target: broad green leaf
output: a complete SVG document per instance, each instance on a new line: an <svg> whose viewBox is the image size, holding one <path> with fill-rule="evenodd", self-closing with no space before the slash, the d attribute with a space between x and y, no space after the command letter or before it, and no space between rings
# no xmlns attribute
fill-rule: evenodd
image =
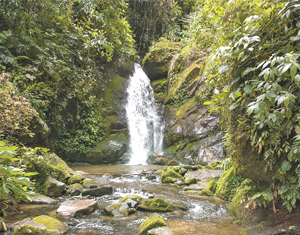
<svg viewBox="0 0 300 235"><path fill-rule="evenodd" d="M286 97L284 96L280 96L278 100L278 104L279 106L282 102L283 104L283 102Z"/></svg>
<svg viewBox="0 0 300 235"><path fill-rule="evenodd" d="M299 20L296 24L297 27L300 28L300 22Z"/></svg>
<svg viewBox="0 0 300 235"><path fill-rule="evenodd" d="M292 79L294 79L295 76L297 72L297 67L294 65L292 65L290 69L290 74Z"/></svg>
<svg viewBox="0 0 300 235"><path fill-rule="evenodd" d="M292 36L294 37L290 37L291 42L292 41L296 41L300 40L300 36Z"/></svg>
<svg viewBox="0 0 300 235"><path fill-rule="evenodd" d="M4 183L0 188L0 193L3 198L6 198L9 193L9 190L5 185Z"/></svg>
<svg viewBox="0 0 300 235"><path fill-rule="evenodd" d="M219 70L220 74L223 74L227 72L229 67L227 66L229 65L222 65Z"/></svg>
<svg viewBox="0 0 300 235"><path fill-rule="evenodd" d="M300 83L300 76L298 73L296 76L295 74L294 81L297 85L298 84Z"/></svg>
<svg viewBox="0 0 300 235"><path fill-rule="evenodd" d="M39 174L38 172L28 172L23 175L25 176L31 176Z"/></svg>
<svg viewBox="0 0 300 235"><path fill-rule="evenodd" d="M285 172L286 172L291 169L292 165L292 163L287 161L284 161L281 166L282 171Z"/></svg>
<svg viewBox="0 0 300 235"><path fill-rule="evenodd" d="M1 167L0 170L0 178L4 177L2 176L8 177L12 174L9 173L11 172L5 169L6 168Z"/></svg>
<svg viewBox="0 0 300 235"><path fill-rule="evenodd" d="M290 64L286 64L285 67L284 65L281 71L283 73L284 73L291 67L292 63L288 63Z"/></svg>
<svg viewBox="0 0 300 235"><path fill-rule="evenodd" d="M247 85L244 87L244 91L248 94L250 94L252 92L253 88L253 86L251 85Z"/></svg>
<svg viewBox="0 0 300 235"><path fill-rule="evenodd" d="M288 97L285 97L284 102L284 104L287 108L288 106L290 101Z"/></svg>

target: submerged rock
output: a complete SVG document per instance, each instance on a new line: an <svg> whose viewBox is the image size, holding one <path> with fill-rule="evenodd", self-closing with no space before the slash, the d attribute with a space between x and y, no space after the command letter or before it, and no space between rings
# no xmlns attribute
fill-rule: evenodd
<svg viewBox="0 0 300 235"><path fill-rule="evenodd" d="M43 185L44 190L45 194L46 195L52 197L58 197L63 195L63 191L65 190L66 185L64 183L52 178L53 177L48 176L45 181Z"/></svg>
<svg viewBox="0 0 300 235"><path fill-rule="evenodd" d="M87 189L82 192L82 196L90 195L91 196L99 197L105 195L111 195L113 192L113 188L110 186L102 186L104 187L99 187Z"/></svg>
<svg viewBox="0 0 300 235"><path fill-rule="evenodd" d="M82 186L85 188L89 188L90 185L95 184L97 183L93 180L91 179L84 179L82 183Z"/></svg>
<svg viewBox="0 0 300 235"><path fill-rule="evenodd" d="M138 232L143 235L146 234L147 234L148 231L154 228L159 227L167 226L167 224L163 217L156 213L151 215L147 218L147 219L143 221L139 227Z"/></svg>
<svg viewBox="0 0 300 235"><path fill-rule="evenodd" d="M35 234L50 234L48 235L54 234L52 235L62 234L66 233L69 229L69 228L65 223L61 222L60 221L49 216L43 215L42 215L32 219L28 218L13 224L8 227L12 229L13 229L13 233L14 235Z"/></svg>
<svg viewBox="0 0 300 235"><path fill-rule="evenodd" d="M136 202L128 198L128 200L126 201L124 202L118 202L104 208L104 213L105 213L112 216L117 217L123 217L128 216L135 213L136 211L136 209L131 207L131 202L129 204L127 201L129 200L133 201L132 202Z"/></svg>
<svg viewBox="0 0 300 235"><path fill-rule="evenodd" d="M170 212L174 211L174 206L169 202L168 202L161 198L157 198L153 199L146 199L142 200L140 205L138 207L139 210L147 211L160 212Z"/></svg>
<svg viewBox="0 0 300 235"><path fill-rule="evenodd" d="M56 212L58 216L67 218L80 216L83 215L87 215L92 213L99 208L98 203L94 200L74 200L72 201L67 201L63 202Z"/></svg>

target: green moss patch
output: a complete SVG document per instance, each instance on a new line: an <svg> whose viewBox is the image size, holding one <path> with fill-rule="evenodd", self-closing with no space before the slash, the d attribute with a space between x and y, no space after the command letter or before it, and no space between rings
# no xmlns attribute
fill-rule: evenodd
<svg viewBox="0 0 300 235"><path fill-rule="evenodd" d="M139 230L139 234L147 234L147 230L148 231L154 228L158 227L167 226L167 224L163 218L158 214L156 213L151 215L144 221L143 221L139 227L138 232Z"/></svg>
<svg viewBox="0 0 300 235"><path fill-rule="evenodd" d="M69 178L68 183L69 184L81 183L84 179L85 178L81 175L77 174Z"/></svg>
<svg viewBox="0 0 300 235"><path fill-rule="evenodd" d="M136 201L140 200L143 198L141 196L135 195L126 195L126 196L119 200L119 202L124 202L129 199Z"/></svg>
<svg viewBox="0 0 300 235"><path fill-rule="evenodd" d="M90 179L84 179L82 183L82 185L84 188L88 188L91 184L95 184L96 182L94 180Z"/></svg>
<svg viewBox="0 0 300 235"><path fill-rule="evenodd" d="M153 199L146 199L142 200L141 204L138 207L138 209L145 211L163 212L170 212L174 211L174 206L169 202L168 202L161 198L157 198Z"/></svg>
<svg viewBox="0 0 300 235"><path fill-rule="evenodd" d="M171 168L169 167L170 168L166 168L162 171L160 177L161 175L161 180L163 181L166 180L164 179L168 177L175 178L182 178L182 176L176 172Z"/></svg>

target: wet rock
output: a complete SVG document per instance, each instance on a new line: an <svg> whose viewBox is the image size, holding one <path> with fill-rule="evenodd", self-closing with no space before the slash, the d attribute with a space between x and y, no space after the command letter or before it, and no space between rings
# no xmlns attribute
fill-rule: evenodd
<svg viewBox="0 0 300 235"><path fill-rule="evenodd" d="M153 180L156 179L156 175L148 175L145 177L149 180Z"/></svg>
<svg viewBox="0 0 300 235"><path fill-rule="evenodd" d="M64 183L52 178L53 177L48 176L45 181L43 185L44 190L45 194L46 195L52 197L58 197L63 195L63 191L65 190L65 185Z"/></svg>
<svg viewBox="0 0 300 235"><path fill-rule="evenodd" d="M91 214L92 213L99 208L98 203L94 200L73 200L71 201L67 201L63 202L56 212L59 217L70 218L70 217L74 217Z"/></svg>
<svg viewBox="0 0 300 235"><path fill-rule="evenodd" d="M85 161L95 164L107 164L117 162L127 150L128 141L126 136L122 133L118 135L112 135L108 138L105 140L101 142L96 146L88 153L86 158Z"/></svg>
<svg viewBox="0 0 300 235"><path fill-rule="evenodd" d="M70 177L68 181L68 184L72 184L79 183L79 184L82 183L83 179L84 181L84 177L80 174L76 173L76 174Z"/></svg>
<svg viewBox="0 0 300 235"><path fill-rule="evenodd" d="M41 215L32 219L28 218L18 222L11 225L10 224L10 229L13 229L13 233L14 235L33 234L50 234L48 235L54 234L52 235L62 234L66 233L69 229L69 228L65 223L61 222L58 220L51 217L45 215Z"/></svg>
<svg viewBox="0 0 300 235"><path fill-rule="evenodd" d="M155 213L156 214L151 214L147 219L143 221L139 227L138 232L143 235L146 234L147 234L148 231L154 228L159 227L167 226L167 224L165 220L159 214Z"/></svg>
<svg viewBox="0 0 300 235"><path fill-rule="evenodd" d="M183 176L188 170L186 168L182 168L179 170L179 174Z"/></svg>
<svg viewBox="0 0 300 235"><path fill-rule="evenodd" d="M223 173L225 171L221 170L216 170L202 169L198 169L198 170L186 173L185 176L186 179L196 179L198 181L202 181L212 179L218 177L220 177Z"/></svg>
<svg viewBox="0 0 300 235"><path fill-rule="evenodd" d="M154 198L154 194L150 193L148 195L149 200L150 199Z"/></svg>
<svg viewBox="0 0 300 235"><path fill-rule="evenodd" d="M139 210L145 211L162 212L170 212L174 211L174 206L169 202L168 202L161 198L157 198L153 199L146 199L142 200L140 205L138 207Z"/></svg>
<svg viewBox="0 0 300 235"><path fill-rule="evenodd" d="M147 235L171 235L173 234L172 230L168 229L170 228L164 227L159 227L152 229L147 232Z"/></svg>
<svg viewBox="0 0 300 235"><path fill-rule="evenodd" d="M176 178L168 177L166 177L163 181L163 183L174 183L178 180Z"/></svg>
<svg viewBox="0 0 300 235"><path fill-rule="evenodd" d="M144 68L143 68L145 72L151 81L154 81L160 79L167 78L169 68L169 64L166 64L165 61L157 62L159 61L151 61L148 59L147 59L144 64Z"/></svg>
<svg viewBox="0 0 300 235"><path fill-rule="evenodd" d="M89 186L96 183L94 180L90 179L84 179L82 183L82 186L85 188L89 188Z"/></svg>
<svg viewBox="0 0 300 235"><path fill-rule="evenodd" d="M126 196L119 200L119 202L124 202L128 200L129 199L136 201L139 201L143 198L141 196L137 195L126 195Z"/></svg>
<svg viewBox="0 0 300 235"><path fill-rule="evenodd" d="M113 188L110 186L104 186L102 187L92 188L85 190L82 192L82 196L90 195L91 196L99 197L105 195L111 195L113 192Z"/></svg>
<svg viewBox="0 0 300 235"><path fill-rule="evenodd" d="M184 184L182 180L178 180L174 183L177 185L183 185Z"/></svg>
<svg viewBox="0 0 300 235"><path fill-rule="evenodd" d="M196 184L197 183L197 179L195 178L191 178L185 177L184 182L184 183L188 185L192 184Z"/></svg>
<svg viewBox="0 0 300 235"><path fill-rule="evenodd" d="M32 199L31 203L34 204L54 204L58 202L58 200L56 200L44 195L34 195L29 197Z"/></svg>
<svg viewBox="0 0 300 235"><path fill-rule="evenodd" d="M161 180L164 181L164 179L168 177L175 178L180 178L178 179L182 178L182 176L174 171L174 170L170 168L168 168L164 169L161 173Z"/></svg>
<svg viewBox="0 0 300 235"><path fill-rule="evenodd" d="M151 154L153 155L148 156L147 161L146 159L147 164L154 165L163 165L167 166L178 165L179 163L179 162L175 160L170 157L156 154Z"/></svg>
<svg viewBox="0 0 300 235"><path fill-rule="evenodd" d="M132 204L134 207L136 202L130 199L128 199L124 202L118 202L104 208L104 213L105 213L112 216L117 217L125 217L135 213L136 211L136 209L131 207Z"/></svg>
<svg viewBox="0 0 300 235"><path fill-rule="evenodd" d="M208 182L204 182L202 181L200 182L196 183L198 184L193 184L187 187L184 187L184 191L200 191L206 188L207 188L208 184Z"/></svg>

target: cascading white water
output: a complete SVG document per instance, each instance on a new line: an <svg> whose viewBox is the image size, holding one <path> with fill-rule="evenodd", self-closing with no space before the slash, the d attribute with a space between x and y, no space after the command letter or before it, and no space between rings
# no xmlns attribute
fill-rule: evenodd
<svg viewBox="0 0 300 235"><path fill-rule="evenodd" d="M127 89L128 96L127 101L126 110L129 132L129 153L131 157L129 165L146 164L146 160L148 156L154 153L161 154L163 153L163 139L164 123L163 119L159 114L158 106L155 102L153 91L149 79L139 64L135 64L135 70L133 76L130 77L129 85Z"/></svg>

